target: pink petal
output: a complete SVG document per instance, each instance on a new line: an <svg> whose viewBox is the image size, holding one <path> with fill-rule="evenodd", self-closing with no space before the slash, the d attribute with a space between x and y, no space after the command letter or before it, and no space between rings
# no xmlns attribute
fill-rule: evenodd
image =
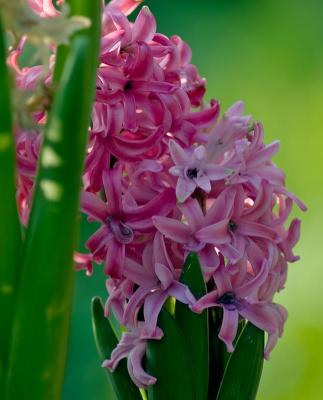
<svg viewBox="0 0 323 400"><path fill-rule="evenodd" d="M170 218L160 216L156 216L152 218L152 219L155 226L160 232L168 238L174 240L175 242L184 244L187 243L190 238L191 234L190 228L186 225L177 220Z"/></svg>
<svg viewBox="0 0 323 400"><path fill-rule="evenodd" d="M184 215L190 227L192 232L196 231L202 227L203 226L203 222L204 216L201 208L197 200L195 199L189 199L189 200L184 203L185 204L180 204L178 207L180 210Z"/></svg>
<svg viewBox="0 0 323 400"><path fill-rule="evenodd" d="M197 112L192 112L183 117L188 121L192 123L197 127L205 127L209 126L209 124L215 121L219 115L220 109L219 103L215 101L213 101L210 108L206 108L205 110Z"/></svg>
<svg viewBox="0 0 323 400"><path fill-rule="evenodd" d="M110 276L113 278L121 278L123 270L125 255L125 245L120 243L115 240L110 240L108 248L106 257L104 270L105 274Z"/></svg>
<svg viewBox="0 0 323 400"><path fill-rule="evenodd" d="M132 37L133 41L143 41L147 42L151 41L153 37L156 32L156 21L154 17L147 6L144 6L140 11L135 21L133 28Z"/></svg>
<svg viewBox="0 0 323 400"><path fill-rule="evenodd" d="M96 195L92 193L88 192L83 192L81 198L81 210L95 219L102 222L105 222L108 216L108 212L106 204Z"/></svg>
<svg viewBox="0 0 323 400"><path fill-rule="evenodd" d="M153 333L156 329L158 317L163 305L168 297L167 291L163 291L157 290L157 291L147 296L144 306L144 316L145 324L148 333Z"/></svg>
<svg viewBox="0 0 323 400"><path fill-rule="evenodd" d="M135 131L138 127L137 123L136 108L135 100L133 94L129 91L125 91L124 94L124 129L132 131Z"/></svg>
<svg viewBox="0 0 323 400"><path fill-rule="evenodd" d="M161 284L161 286L163 290L167 290L174 280L174 276L170 269L165 266L165 265L158 263L156 263L155 266L155 272Z"/></svg>
<svg viewBox="0 0 323 400"><path fill-rule="evenodd" d="M173 160L176 165L185 166L186 166L190 163L191 159L190 155L174 140L170 140L169 143L169 148L171 156Z"/></svg>
<svg viewBox="0 0 323 400"><path fill-rule="evenodd" d="M197 185L193 180L189 180L180 176L178 179L176 187L176 194L177 198L180 203L184 203L191 195L195 190L197 186Z"/></svg>
<svg viewBox="0 0 323 400"><path fill-rule="evenodd" d="M189 304L191 305L195 304L196 300L191 292L187 286L179 282L175 281L173 281L173 282L169 288L168 287L168 292L169 296L173 297L177 300L185 304Z"/></svg>
<svg viewBox="0 0 323 400"><path fill-rule="evenodd" d="M274 230L267 226L262 224L253 222L242 221L238 223L238 230L240 235L242 235L254 237L258 237L270 240L276 240L277 238L277 234Z"/></svg>
<svg viewBox="0 0 323 400"><path fill-rule="evenodd" d="M224 307L223 310L223 318L221 328L219 333L219 337L226 345L228 353L229 352L234 352L233 341L236 335L238 326L239 314L237 310L229 310Z"/></svg>
<svg viewBox="0 0 323 400"><path fill-rule="evenodd" d="M103 173L103 183L108 206L108 211L110 215L120 214L122 212L121 185L121 178L122 180L121 171L121 166L117 166L112 170L105 170Z"/></svg>
<svg viewBox="0 0 323 400"><path fill-rule="evenodd" d="M201 242L208 243L215 245L218 245L230 242L230 236L228 233L228 224L229 220L225 218L225 220L219 222L215 224L213 224L205 228L200 229L199 231L195 233L195 237Z"/></svg>
<svg viewBox="0 0 323 400"><path fill-rule="evenodd" d="M205 175L203 175L195 179L196 185L206 192L207 193L209 193L211 190L211 186L209 177Z"/></svg>
<svg viewBox="0 0 323 400"><path fill-rule="evenodd" d="M128 356L127 366L129 374L134 383L140 388L145 388L156 383L157 379L145 372L142 366L143 358L145 357L146 349L146 342L142 341L138 343L130 353L129 358Z"/></svg>
<svg viewBox="0 0 323 400"><path fill-rule="evenodd" d="M109 8L117 7L120 11L126 15L128 15L132 13L140 4L143 0L111 0L108 5Z"/></svg>
<svg viewBox="0 0 323 400"><path fill-rule="evenodd" d="M211 292L210 292L201 298L191 307L192 311L197 313L201 313L204 309L212 307L219 306L217 302L218 296L218 292L219 291L215 290Z"/></svg>

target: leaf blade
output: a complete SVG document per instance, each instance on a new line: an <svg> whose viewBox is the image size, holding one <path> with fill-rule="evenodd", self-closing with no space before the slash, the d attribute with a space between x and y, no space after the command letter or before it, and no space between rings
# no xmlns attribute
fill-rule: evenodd
<svg viewBox="0 0 323 400"><path fill-rule="evenodd" d="M209 338L208 315L208 310L205 310L200 314L193 313L188 306L180 302L176 302L175 311L175 319L183 334L190 355L195 381L196 390L201 400L206 399L208 394L209 360ZM182 274L179 281L187 285L195 297L198 299L207 293L206 287L199 262L198 257L195 253L190 253L186 258Z"/></svg>
<svg viewBox="0 0 323 400"><path fill-rule="evenodd" d="M4 32L0 15L0 183L1 191L0 214L0 320L0 358L4 367L6 367L12 326L13 314L13 307L17 282L18 270L21 246L21 234L16 202L15 169L15 145L12 127L11 104L9 75L7 70Z"/></svg>
<svg viewBox="0 0 323 400"><path fill-rule="evenodd" d="M104 308L100 298L97 297L92 300L92 323L93 331L98 352L102 361L110 358L112 352L119 342L108 319L104 315ZM126 359L120 361L118 366L113 374L107 370L107 374L110 382L114 390L118 400L143 400L139 390L130 379L127 369Z"/></svg>
<svg viewBox="0 0 323 400"><path fill-rule="evenodd" d="M217 400L233 400L238 398L242 400L251 400L255 399L261 376L263 365L264 339L264 332L249 322L248 322L240 334L235 350L230 357L225 370L224 374L217 397Z"/></svg>
<svg viewBox="0 0 323 400"><path fill-rule="evenodd" d="M33 400L49 399L60 399L63 382L66 357L70 315L73 293L74 275L72 264L72 259L77 240L79 199L82 171L96 77L96 62L98 54L101 18L101 0L87 1L74 0L78 3L90 5L84 14L92 20L92 29L81 31L73 38L69 57L66 63L45 131L33 204L26 240L15 322L6 392L7 399L23 398L26 392ZM37 348L30 345L37 342Z"/></svg>
<svg viewBox="0 0 323 400"><path fill-rule="evenodd" d="M157 378L156 384L148 387L148 400L155 400L175 399L180 400L193 400L197 399L193 382L193 375L188 354L182 334L174 319L169 312L164 309L160 313L158 326L164 331L164 337L159 341L152 340L148 341L146 357L146 364L148 372Z"/></svg>

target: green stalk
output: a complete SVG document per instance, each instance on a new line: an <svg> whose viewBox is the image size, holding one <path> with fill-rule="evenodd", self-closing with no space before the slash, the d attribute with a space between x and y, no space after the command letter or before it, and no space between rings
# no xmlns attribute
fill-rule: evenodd
<svg viewBox="0 0 323 400"><path fill-rule="evenodd" d="M73 293L74 274L72 263L73 252L76 246L79 217L79 197L87 137L94 94L100 32L101 0L75 0L71 2L73 12L90 18L92 22L91 28L80 32L73 38L69 55L65 64L45 131L33 204L26 240L14 327L5 400L14 400L27 397L34 400L57 400L61 398L67 350L70 315Z"/></svg>
<svg viewBox="0 0 323 400"><path fill-rule="evenodd" d="M0 360L4 369L7 363L8 351L10 340L15 294L15 290L17 279L17 268L20 261L21 235L16 203L15 166L15 147L12 125L10 89L9 77L6 65L5 39L0 16L0 186L1 190L0 213Z"/></svg>

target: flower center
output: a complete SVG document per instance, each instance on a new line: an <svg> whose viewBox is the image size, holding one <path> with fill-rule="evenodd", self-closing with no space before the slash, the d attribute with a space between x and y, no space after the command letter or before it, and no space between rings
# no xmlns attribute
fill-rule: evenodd
<svg viewBox="0 0 323 400"><path fill-rule="evenodd" d="M228 224L228 228L231 232L235 233L234 232L237 230L238 226L234 221L230 220Z"/></svg>
<svg viewBox="0 0 323 400"><path fill-rule="evenodd" d="M197 168L189 168L188 170L187 168L186 174L189 179L197 178L198 174L198 172L199 172Z"/></svg>
<svg viewBox="0 0 323 400"><path fill-rule="evenodd" d="M132 229L127 225L114 217L110 216L107 220L107 223L116 240L117 240L121 243L124 244L132 242L132 241L134 237L134 233Z"/></svg>
<svg viewBox="0 0 323 400"><path fill-rule="evenodd" d="M133 86L131 81L127 81L125 85L124 86L124 91L126 91L131 90Z"/></svg>
<svg viewBox="0 0 323 400"><path fill-rule="evenodd" d="M224 306L228 306L227 308L230 310L235 310L237 305L237 300L235 294L232 292L227 292L225 293L217 299L217 303L222 305Z"/></svg>

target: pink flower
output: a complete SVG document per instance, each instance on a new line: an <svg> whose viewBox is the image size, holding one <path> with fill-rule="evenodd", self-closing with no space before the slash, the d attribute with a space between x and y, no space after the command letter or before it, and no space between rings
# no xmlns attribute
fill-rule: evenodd
<svg viewBox="0 0 323 400"><path fill-rule="evenodd" d="M187 223L182 222L176 219L160 216L153 216L153 222L157 229L164 235L171 240L180 244L184 252L183 263L185 256L191 251L198 252L206 281L219 265L219 258L214 246L219 246L229 242L230 238L228 228L229 218L221 218L220 214L217 222L213 225L214 229L212 233L212 246L209 246L206 241L199 239L196 234L209 224L214 212L215 207L219 204L212 206L204 216L197 199L189 199L184 204L178 205L178 209L185 218ZM222 203L219 202L220 207Z"/></svg>
<svg viewBox="0 0 323 400"><path fill-rule="evenodd" d="M112 372L115 370L120 360L127 357L127 365L129 374L134 383L140 388L144 388L155 383L158 380L145 372L142 366L142 360L146 353L147 339L154 340L160 340L163 335L162 331L158 328L151 334L147 333L145 325L139 322L135 327L131 327L129 331L123 333L120 341L117 346L113 351L109 360L104 361L102 365L104 368L108 368Z"/></svg>
<svg viewBox="0 0 323 400"><path fill-rule="evenodd" d="M186 304L193 304L195 299L186 286L178 281L180 271L175 271L167 253L163 239L161 235L157 233L154 239L153 246L149 243L145 248L142 258L142 265L130 259L126 259L125 264L124 275L138 286L136 290L130 298L124 313L123 322L126 326L136 320L139 309L143 306L144 318L144 322L148 333L150 334L156 330L158 316L164 303L169 297L173 297L179 301Z"/></svg>
<svg viewBox="0 0 323 400"><path fill-rule="evenodd" d="M154 229L151 217L156 214L167 215L173 207L175 201L172 189L166 189L160 194L143 206L128 206L122 197L121 167L117 166L112 170L103 171L103 182L105 193L107 199L106 203L97 196L89 192L84 192L82 198L82 211L87 213L93 219L99 221L102 225L96 233L88 240L87 245L94 255L105 260L105 273L116 278L121 278L126 251L126 247L135 241L137 235L148 233L153 231Z"/></svg>
<svg viewBox="0 0 323 400"><path fill-rule="evenodd" d="M239 315L247 319L255 325L268 333L268 341L265 350L265 357L268 358L271 351L283 331L283 325L287 318L287 312L283 307L277 304L259 301L252 299L252 295L266 279L270 265L268 262L264 261L259 272L253 276L247 273L247 279L242 283L235 284L235 275L230 275L230 266L226 267L222 264L214 274L214 281L217 288L201 298L193 305L192 310L196 312L202 312L205 308L214 307L221 307L223 310L223 319L220 332L219 337L226 344L228 352L233 352L233 341L236 335L239 319Z"/></svg>
<svg viewBox="0 0 323 400"><path fill-rule="evenodd" d="M215 201L209 214L209 225L197 231L195 235L197 239L205 243L209 243L218 247L222 254L226 256L233 263L237 262L243 255L250 241L257 238L270 242L274 242L279 240L278 234L270 225L267 221L263 221L264 215L270 211L270 206L273 200L271 187L264 185L250 205L250 200L242 186L237 185L223 191ZM218 229L219 221L227 221L227 233L231 239L221 243L218 239Z"/></svg>

